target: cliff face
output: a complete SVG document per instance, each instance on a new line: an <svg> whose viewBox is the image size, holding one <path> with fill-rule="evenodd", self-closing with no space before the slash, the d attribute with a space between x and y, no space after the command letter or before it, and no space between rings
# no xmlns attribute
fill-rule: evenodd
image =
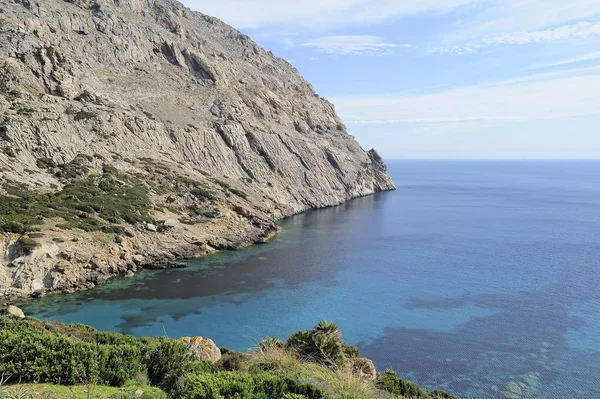
<svg viewBox="0 0 600 399"><path fill-rule="evenodd" d="M10 295L38 291L89 287L112 275L135 271L137 267L155 261L196 255L264 240L275 231L275 220L306 209L338 204L350 198L395 188L380 157L374 150L365 152L348 132L331 104L319 96L289 63L260 48L251 39L216 19L187 9L174 0L0 0L0 169L1 199L7 206L0 210L1 237L0 291ZM32 229L42 232L22 236ZM136 200L124 203L122 198Z"/></svg>

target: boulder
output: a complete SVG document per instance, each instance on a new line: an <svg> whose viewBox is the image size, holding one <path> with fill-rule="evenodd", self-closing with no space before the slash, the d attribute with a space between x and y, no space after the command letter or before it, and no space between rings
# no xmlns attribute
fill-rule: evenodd
<svg viewBox="0 0 600 399"><path fill-rule="evenodd" d="M25 316L24 312L19 308L13 305L9 305L4 311L3 314L6 315L10 315L22 318L26 317Z"/></svg>
<svg viewBox="0 0 600 399"><path fill-rule="evenodd" d="M172 228L177 227L178 224L176 220L172 219L166 219L164 223L164 227L170 229L168 228Z"/></svg>
<svg viewBox="0 0 600 399"><path fill-rule="evenodd" d="M347 361L350 365L352 374L358 377L367 381L372 381L376 380L377 372L373 362L369 359L357 357L353 358L347 359Z"/></svg>
<svg viewBox="0 0 600 399"><path fill-rule="evenodd" d="M151 223L146 223L146 229L149 231L153 232L157 232L157 226Z"/></svg>
<svg viewBox="0 0 600 399"><path fill-rule="evenodd" d="M135 263L136 264L138 265L143 263L145 259L143 255L137 254L133 256L132 259Z"/></svg>
<svg viewBox="0 0 600 399"><path fill-rule="evenodd" d="M199 336L195 337L184 337L179 339L179 341L187 345L190 353L194 356L196 360L202 360L209 361L213 363L217 361L221 358L221 352L220 350L211 339Z"/></svg>

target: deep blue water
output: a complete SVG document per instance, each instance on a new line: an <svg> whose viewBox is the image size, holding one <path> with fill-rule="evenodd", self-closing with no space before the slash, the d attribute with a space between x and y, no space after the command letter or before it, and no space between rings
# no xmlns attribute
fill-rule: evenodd
<svg viewBox="0 0 600 399"><path fill-rule="evenodd" d="M139 335L200 335L212 337L218 345L244 350L266 336L284 337L295 330L308 328L323 318L339 324L345 341L358 344L365 356L373 359L380 370L391 367L401 375L428 387L446 389L465 398L505 398L506 383L515 382L538 398L600 398L600 161L391 161L388 168L399 190L355 200L339 207L305 213L281 222L281 235L271 243L189 262L190 268L167 271L145 271L134 278L118 280L89 292L50 297L23 305L25 311L43 319L86 323L101 329L122 331Z"/></svg>

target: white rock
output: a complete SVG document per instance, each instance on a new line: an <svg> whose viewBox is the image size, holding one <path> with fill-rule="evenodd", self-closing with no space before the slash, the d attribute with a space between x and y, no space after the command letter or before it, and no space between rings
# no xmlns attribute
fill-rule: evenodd
<svg viewBox="0 0 600 399"><path fill-rule="evenodd" d="M5 316L6 315L10 315L22 318L26 317L25 316L24 312L19 308L13 305L9 305L4 311Z"/></svg>
<svg viewBox="0 0 600 399"><path fill-rule="evenodd" d="M151 223L147 223L146 225L146 229L149 231L156 232L157 230L157 226Z"/></svg>

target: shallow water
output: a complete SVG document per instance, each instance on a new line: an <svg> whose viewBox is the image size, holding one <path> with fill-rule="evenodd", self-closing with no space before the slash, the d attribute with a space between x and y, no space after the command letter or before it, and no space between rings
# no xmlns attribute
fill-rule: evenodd
<svg viewBox="0 0 600 399"><path fill-rule="evenodd" d="M390 366L401 375L428 387L446 389L465 398L505 398L508 389L535 398L600 398L600 161L391 161L388 168L399 190L355 200L339 207L305 213L281 222L281 236L268 244L188 262L190 268L165 271L146 271L130 279L117 280L93 291L53 297L23 304L25 312L44 319L91 324L97 328L141 335L200 335L212 337L218 345L243 350L269 335L284 338L292 331L308 328L323 318L339 324L345 341L358 344L365 356L373 359L380 370Z"/></svg>

